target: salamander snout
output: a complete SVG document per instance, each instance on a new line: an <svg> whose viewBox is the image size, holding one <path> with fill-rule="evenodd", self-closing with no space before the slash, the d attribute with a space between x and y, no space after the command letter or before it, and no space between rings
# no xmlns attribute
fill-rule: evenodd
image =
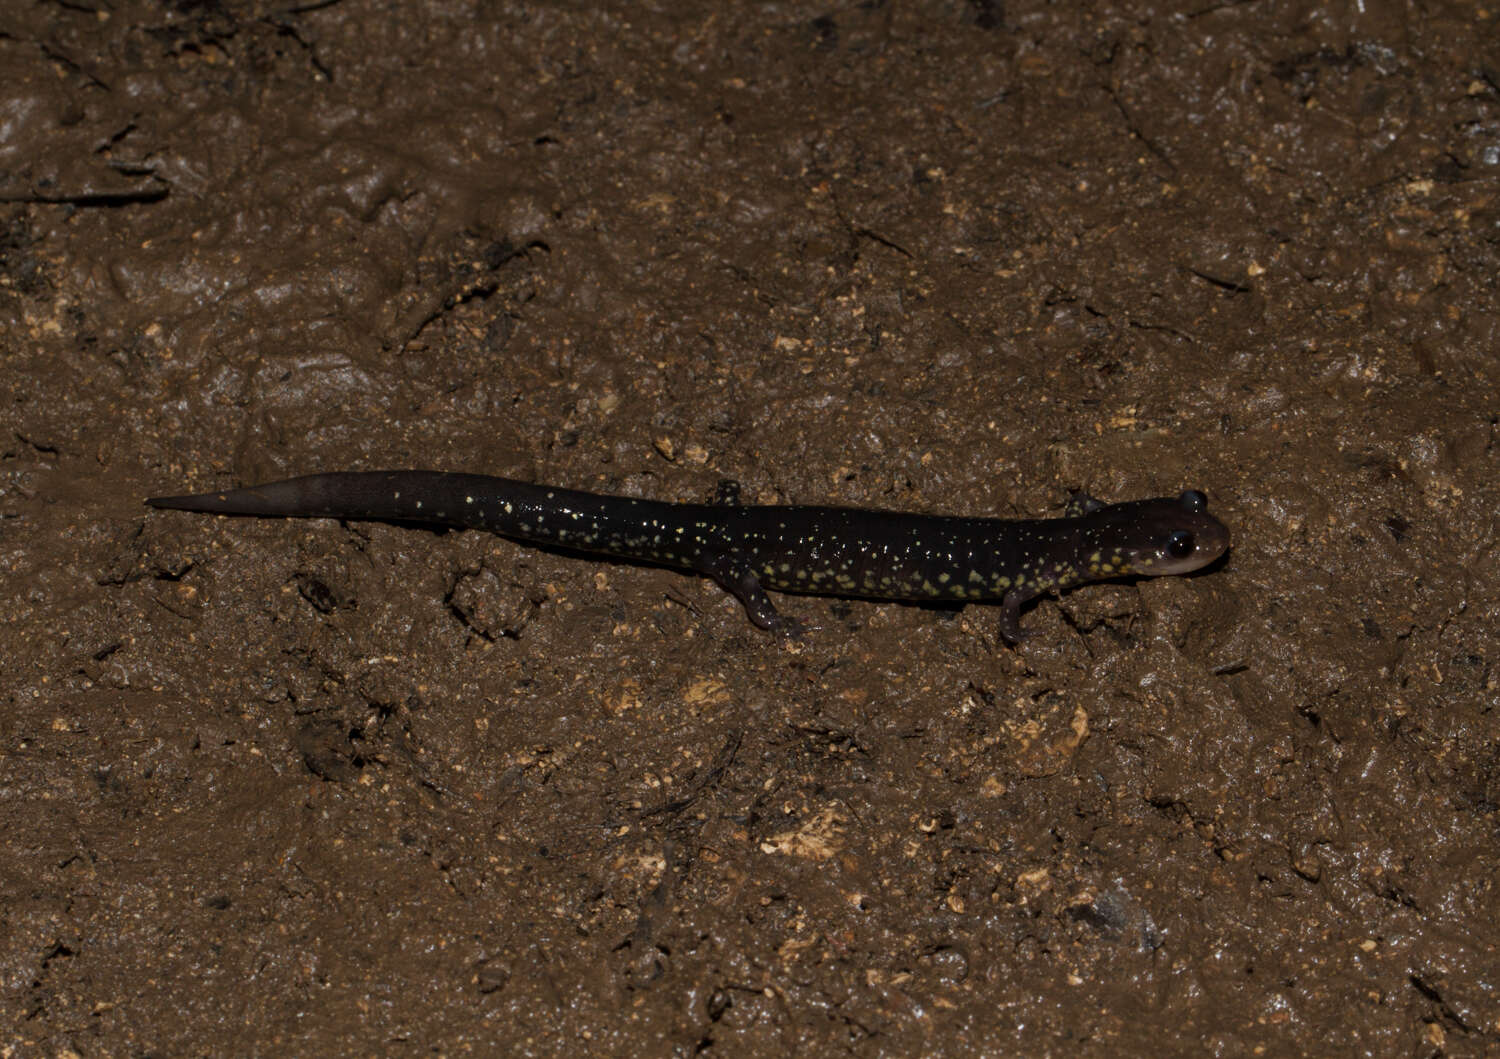
<svg viewBox="0 0 1500 1059"><path fill-rule="evenodd" d="M1220 557L1230 547L1229 529L1207 512L1207 497L1200 491L1188 490L1175 499L1163 499L1143 502L1135 527L1141 534L1122 550L1126 555L1126 565L1131 573L1148 576L1184 574L1203 567Z"/></svg>

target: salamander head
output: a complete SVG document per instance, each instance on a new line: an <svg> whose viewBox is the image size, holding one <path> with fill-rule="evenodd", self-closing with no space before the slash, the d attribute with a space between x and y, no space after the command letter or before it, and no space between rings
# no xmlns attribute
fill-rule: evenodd
<svg viewBox="0 0 1500 1059"><path fill-rule="evenodd" d="M1128 576L1154 576L1184 574L1198 569L1218 559L1229 547L1230 537L1227 527L1207 512L1207 497L1201 492L1189 489L1176 498L1160 498L1102 506L1078 519L1085 525L1085 548L1080 560L1080 573L1089 579Z"/></svg>

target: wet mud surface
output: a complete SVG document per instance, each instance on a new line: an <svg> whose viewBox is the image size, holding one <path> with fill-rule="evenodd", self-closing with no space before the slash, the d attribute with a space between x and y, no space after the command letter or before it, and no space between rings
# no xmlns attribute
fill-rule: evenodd
<svg viewBox="0 0 1500 1059"><path fill-rule="evenodd" d="M197 1054L233 1039L243 1054L1005 1054L1482 1054L1500 1048L1500 564L1496 386L1500 383L1500 10L1466 5L1168 5L919 4L93 3L6 3L0 30L0 1034L8 1055ZM712 583L666 570L579 560L479 534L366 523L230 520L145 510L141 498L327 470L413 466L477 471L652 498L704 501L729 477L752 499L1007 516L1054 514L1075 487L1112 501L1203 488L1236 540L1226 563L1194 577L1090 586L1027 609L1034 639L1007 649L993 609L779 598L818 630L793 645L769 639Z"/></svg>

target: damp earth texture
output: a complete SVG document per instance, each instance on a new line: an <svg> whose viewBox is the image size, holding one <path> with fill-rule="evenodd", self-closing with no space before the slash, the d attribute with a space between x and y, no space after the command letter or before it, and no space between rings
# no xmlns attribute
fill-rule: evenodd
<svg viewBox="0 0 1500 1059"><path fill-rule="evenodd" d="M0 19L0 1052L18 1055L414 1055L1484 1055L1500 1051L1500 41L1500 7L1450 4L681 3L11 3ZM771 636L711 576L407 521L235 518L145 508L143 498L390 467L436 469L713 510L729 479L746 509L796 505L1003 520L1063 518L1075 493L1109 504L1203 492L1231 547L1201 569L1048 586L1019 613L1027 638L1006 644L997 605L943 589L904 603L862 598L865 566L810 556L847 593L770 595L801 636Z"/></svg>

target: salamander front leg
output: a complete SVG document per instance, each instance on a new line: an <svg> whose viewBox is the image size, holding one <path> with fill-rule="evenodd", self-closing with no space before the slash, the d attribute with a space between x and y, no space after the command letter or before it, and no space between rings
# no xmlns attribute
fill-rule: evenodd
<svg viewBox="0 0 1500 1059"><path fill-rule="evenodd" d="M1074 518L1080 518L1096 512L1104 508L1105 504L1082 491L1076 491L1071 494L1064 510L1065 517Z"/></svg>
<svg viewBox="0 0 1500 1059"><path fill-rule="evenodd" d="M1020 610L1024 603L1033 598L1035 594L1013 588L1006 593L1002 600L999 627L999 631L1007 643L1014 646L1036 634L1035 630L1030 631L1022 629L1020 625Z"/></svg>
<svg viewBox="0 0 1500 1059"><path fill-rule="evenodd" d="M705 556L698 564L699 571L712 578L741 602L750 620L758 627L782 635L796 638L802 631L800 622L779 614L749 564L743 560L726 555Z"/></svg>

